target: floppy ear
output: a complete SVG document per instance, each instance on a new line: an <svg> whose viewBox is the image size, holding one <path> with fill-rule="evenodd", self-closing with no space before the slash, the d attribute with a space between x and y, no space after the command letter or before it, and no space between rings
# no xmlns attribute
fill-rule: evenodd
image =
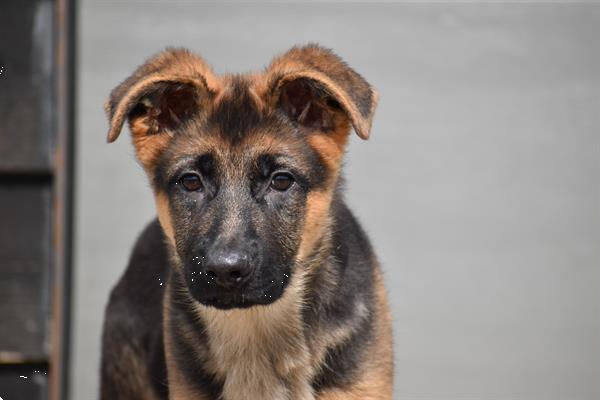
<svg viewBox="0 0 600 400"><path fill-rule="evenodd" d="M275 59L267 69L268 86L272 100L290 119L312 130L329 131L349 130L349 122L361 139L368 139L377 100L377 92L357 73L330 50L316 45L309 45L301 47L295 47Z"/></svg>
<svg viewBox="0 0 600 400"><path fill-rule="evenodd" d="M198 112L202 107L219 89L217 80L204 61L199 57L184 49L167 49L150 59L136 70L133 74L113 90L105 106L110 122L107 140L111 143L118 138L125 120L129 120L138 157L145 166L156 153L155 149L166 142L164 133L171 134L179 126Z"/></svg>

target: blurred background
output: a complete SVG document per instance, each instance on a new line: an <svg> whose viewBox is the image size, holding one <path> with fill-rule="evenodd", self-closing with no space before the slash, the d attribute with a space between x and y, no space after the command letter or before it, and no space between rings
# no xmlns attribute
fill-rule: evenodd
<svg viewBox="0 0 600 400"><path fill-rule="evenodd" d="M30 76L55 78L49 126L64 134L48 141L44 174L33 164L21 168L15 158L15 129L45 113L10 120L40 96L16 102L22 95L12 67L0 74L0 249L3 277L0 283L0 395L4 400L47 398L48 386L56 398L93 399L97 397L101 326L108 293L123 272L136 236L155 214L151 192L142 169L136 164L127 132L114 144L106 144L107 123L102 104L111 90L149 56L170 45L185 46L201 54L218 73L254 70L264 67L274 55L296 44L315 42L332 48L381 92L370 141L353 136L346 160L347 200L369 234L383 266L395 324L396 400L595 400L600 398L600 45L600 4L354 3L205 3L186 1L81 1L69 21L68 2L32 1L31 24L22 34L34 37L32 50L14 48L19 39L0 26L0 68L27 50L34 54L47 52L56 66L44 75L32 67ZM25 219L50 221L40 234L49 243L31 260L20 261L33 234L15 234ZM8 397L1 384L23 387L26 372L39 383L35 397ZM38 286L28 289L35 298L30 318L21 310L23 282L34 276ZM25 199L40 198L42 215L32 216ZM76 38L59 28L67 21L77 25ZM39 22L46 17L56 25L46 35ZM25 60L39 70L41 63L27 52ZM23 135L33 143L44 142L44 136ZM33 265L27 279L20 271L21 265ZM22 150L24 160L44 159ZM45 371L49 370L57 381L48 383ZM75 164L60 164L64 154ZM0 23L8 19L0 5ZM49 93L40 83L35 93ZM10 12L23 12L22 3ZM27 337L29 348L18 342Z"/></svg>

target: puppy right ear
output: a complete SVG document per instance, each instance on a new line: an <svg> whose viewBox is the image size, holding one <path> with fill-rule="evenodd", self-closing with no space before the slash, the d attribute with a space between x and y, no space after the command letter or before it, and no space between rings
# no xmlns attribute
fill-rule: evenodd
<svg viewBox="0 0 600 400"><path fill-rule="evenodd" d="M199 57L184 49L167 49L150 59L136 70L133 74L113 90L105 106L110 122L107 140L111 143L118 138L125 120L129 120L130 127L139 160L146 166L157 154L180 125L197 114L220 89L219 82L205 62Z"/></svg>

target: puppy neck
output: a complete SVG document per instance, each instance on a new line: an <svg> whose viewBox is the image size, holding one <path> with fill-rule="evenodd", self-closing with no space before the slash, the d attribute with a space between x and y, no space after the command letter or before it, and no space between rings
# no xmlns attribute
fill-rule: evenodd
<svg viewBox="0 0 600 400"><path fill-rule="evenodd" d="M304 333L302 310L304 279L303 274L299 273L293 276L282 297L270 305L261 305L243 309L222 310L202 305L191 298L184 302L176 301L164 310L168 313L178 314L187 313L187 318L172 315L166 320L189 321L194 324L193 330L202 330L201 343L195 343L195 354L190 354L207 374L222 384L222 398L226 400L239 400L251 398L272 399L292 398L300 400L312 400L310 355ZM190 333L190 326L181 326L171 323L166 327L165 337ZM181 299L182 288L177 285L183 283L173 276L169 286L170 294ZM169 378L178 372L170 372L179 368L172 364L169 368ZM165 340L166 346L177 346L174 340ZM177 275L176 269L172 274Z"/></svg>

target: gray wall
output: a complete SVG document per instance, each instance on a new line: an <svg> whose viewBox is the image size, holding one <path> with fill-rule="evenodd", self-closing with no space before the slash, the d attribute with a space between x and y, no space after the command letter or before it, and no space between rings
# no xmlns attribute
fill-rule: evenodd
<svg viewBox="0 0 600 400"><path fill-rule="evenodd" d="M126 133L113 145L104 144L107 125L101 106L109 91L147 57L167 45L187 46L203 55L220 72L262 68L274 54L298 43L315 41L334 49L381 91L372 139L366 143L353 136L346 167L348 200L371 236L385 268L395 323L396 399L452 400L456 399L591 400L600 398L600 180L600 7L587 5L384 5L348 4L240 5L152 2L83 1L80 6L78 159L77 198L76 296L73 350L72 399L93 399L97 391L101 320L108 292L123 270L137 233L154 214L150 191L141 168L137 165Z"/></svg>

